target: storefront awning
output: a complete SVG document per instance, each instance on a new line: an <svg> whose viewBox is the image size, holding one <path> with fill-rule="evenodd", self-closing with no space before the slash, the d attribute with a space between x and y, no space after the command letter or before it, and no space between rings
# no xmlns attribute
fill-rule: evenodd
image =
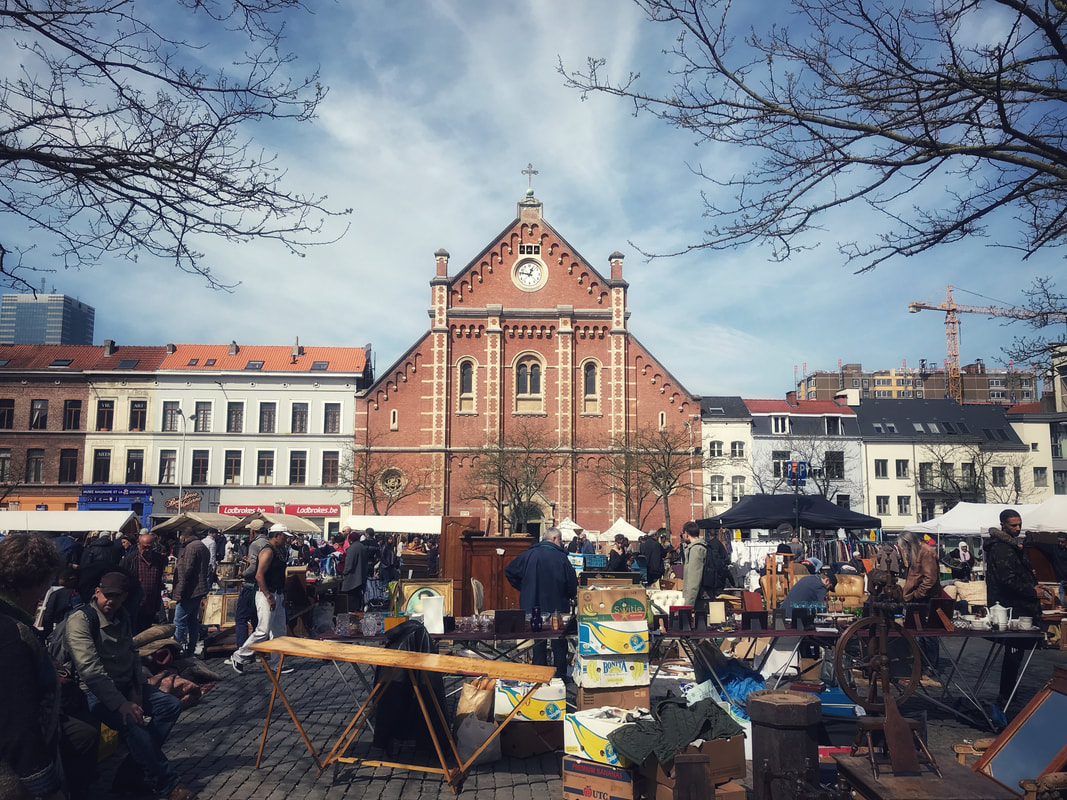
<svg viewBox="0 0 1067 800"><path fill-rule="evenodd" d="M74 532L93 531L136 532L140 527L139 517L132 511L53 510L55 511L0 511L0 531L21 532L25 531L46 532Z"/></svg>
<svg viewBox="0 0 1067 800"><path fill-rule="evenodd" d="M301 533L316 534L321 533L321 528L311 521L299 516L270 512L258 511L240 518L230 527L226 528L224 532L244 531L255 519L261 519L268 527L277 524L284 524L289 531L295 533Z"/></svg>

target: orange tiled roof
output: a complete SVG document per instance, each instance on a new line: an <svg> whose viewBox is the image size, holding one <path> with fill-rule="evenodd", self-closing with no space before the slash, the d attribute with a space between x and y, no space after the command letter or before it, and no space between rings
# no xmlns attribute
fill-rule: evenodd
<svg viewBox="0 0 1067 800"><path fill-rule="evenodd" d="M842 406L830 400L798 400L796 405L792 406L783 399L742 399L749 412L754 414L765 413L794 414L814 414L821 415L830 414L855 416L854 410L847 406Z"/></svg>
<svg viewBox="0 0 1067 800"><path fill-rule="evenodd" d="M101 346L83 345L0 344L0 362L7 362L0 369L47 369L56 359L71 359L71 363L62 367L54 367L54 369L84 370L93 368L103 355L105 349Z"/></svg>
<svg viewBox="0 0 1067 800"><path fill-rule="evenodd" d="M1042 412L1042 406L1040 402L1033 402L1029 403L1017 404L1009 408L1007 413L1038 413Z"/></svg>
<svg viewBox="0 0 1067 800"><path fill-rule="evenodd" d="M292 372L310 372L314 363L324 361L327 365L325 372L361 373L366 367L366 352L364 347L301 347L301 354L292 358L292 346L248 345L239 345L236 355L230 355L231 344L177 344L174 353L165 356L158 369L163 370L244 371L249 362L263 362L259 371Z"/></svg>
<svg viewBox="0 0 1067 800"><path fill-rule="evenodd" d="M162 346L116 346L111 356L102 356L98 362L92 368L96 370L117 370L156 371L166 354L166 348Z"/></svg>

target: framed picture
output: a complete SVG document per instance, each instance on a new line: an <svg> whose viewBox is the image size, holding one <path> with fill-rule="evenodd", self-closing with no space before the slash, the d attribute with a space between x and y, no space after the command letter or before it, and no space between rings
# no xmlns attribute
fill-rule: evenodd
<svg viewBox="0 0 1067 800"><path fill-rule="evenodd" d="M208 594L204 600L201 622L206 625L212 625L222 627L235 625L235 613L238 597L238 593L228 593L226 594Z"/></svg>
<svg viewBox="0 0 1067 800"><path fill-rule="evenodd" d="M421 601L424 596L442 596L444 600L444 616L453 616L453 593L452 580L410 579L399 581L398 610L402 613L421 613Z"/></svg>

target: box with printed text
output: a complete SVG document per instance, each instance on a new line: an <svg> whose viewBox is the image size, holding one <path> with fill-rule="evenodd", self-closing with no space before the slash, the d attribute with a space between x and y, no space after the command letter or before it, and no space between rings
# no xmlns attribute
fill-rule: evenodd
<svg viewBox="0 0 1067 800"><path fill-rule="evenodd" d="M583 656L592 655L640 655L649 653L649 631L647 623L643 619L636 621L578 621L578 653Z"/></svg>

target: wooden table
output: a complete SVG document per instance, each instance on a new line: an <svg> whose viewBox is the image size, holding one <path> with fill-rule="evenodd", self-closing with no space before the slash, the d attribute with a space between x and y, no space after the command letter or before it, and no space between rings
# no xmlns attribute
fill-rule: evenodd
<svg viewBox="0 0 1067 800"><path fill-rule="evenodd" d="M866 800L926 800L931 797L940 800L1018 800L1019 795L1006 789L991 779L953 761L939 765L944 776L940 779L929 765L924 764L919 775L895 776L884 771L877 777L873 774L869 760L864 756L850 756L838 755L834 757L838 767L839 780L858 792Z"/></svg>
<svg viewBox="0 0 1067 800"><path fill-rule="evenodd" d="M426 672L522 681L532 683L523 700L554 677L553 667L397 650L291 637L280 637L253 645L250 649L258 653L273 686L256 762L260 766L276 698L280 698L319 769L319 775L329 764L340 763L408 769L443 775L454 794L458 794L467 771L482 752L518 713L521 703L517 704L486 741L465 761L461 760L445 714L428 683ZM279 681L286 655L385 668L368 695L326 756L320 758ZM389 684L400 670L408 677L428 728L440 766L434 767L344 756L366 724ZM279 655L277 670L271 670L268 659L271 653ZM435 720L444 732L444 742L438 737Z"/></svg>

